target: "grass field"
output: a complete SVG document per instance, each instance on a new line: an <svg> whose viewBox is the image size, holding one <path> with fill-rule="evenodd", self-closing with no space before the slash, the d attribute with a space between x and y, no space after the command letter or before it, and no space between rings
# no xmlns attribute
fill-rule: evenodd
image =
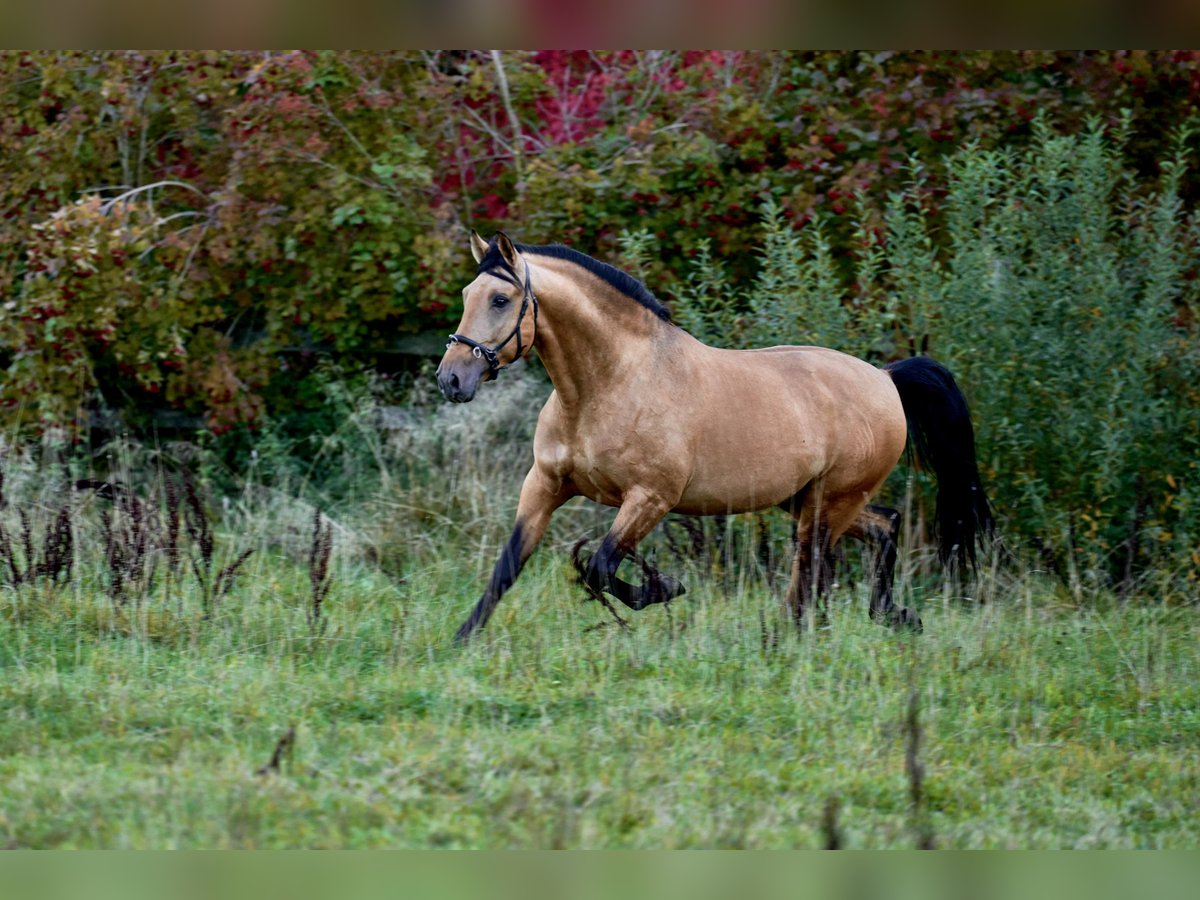
<svg viewBox="0 0 1200 900"><path fill-rule="evenodd" d="M1126 605L1075 609L1037 579L1014 580L1011 594L978 608L934 594L923 602L924 636L898 636L867 622L863 603L842 590L828 627L800 635L779 623L769 591L757 585L694 589L673 607L642 612L630 632L587 627L607 620L602 608L582 601L560 554L538 556L480 641L462 651L447 640L479 588L475 570L455 575L453 561L397 582L352 564L341 567L326 603L324 632L315 634L305 621L306 571L264 553L210 619L162 603L120 610L83 577L72 591L6 591L0 628L0 842L9 847L819 847L825 842L824 809L832 796L845 847L912 847L926 827L939 847L1195 847L1200 829L1200 634L1194 608L1172 608L1146 596ZM908 700L916 689L927 824L912 810L906 764ZM277 773L256 775L290 725L296 742Z"/></svg>
<svg viewBox="0 0 1200 900"><path fill-rule="evenodd" d="M578 536L602 534L613 514L579 502L559 510L547 539L480 639L464 649L450 643L507 537L532 423L545 386L514 377L472 408L416 405L405 430L380 433L370 410L348 413L344 428L307 455L315 469L290 482L261 454L246 472L211 482L207 501L215 529L214 573L246 548L255 551L209 616L189 567L114 601L103 521L121 512L96 495L65 498L54 467L13 452L5 461L0 517L18 549L28 510L35 555L63 502L70 503L75 566L58 586L43 576L0 587L0 847L428 847L822 847L834 830L845 847L1196 847L1200 837L1200 620L1176 573L1147 573L1123 604L1105 591L1017 567L989 571L967 599L953 598L927 573L928 547L902 547L897 600L921 608L925 634L896 634L867 621L865 585L843 575L825 626L801 634L779 614L781 557L763 566L752 521L731 519L724 556L673 555L661 534L650 541L662 569L681 576L690 591L671 605L636 613L625 633L575 585L567 551ZM312 626L310 568L314 504L332 513L333 551L320 623ZM155 495L157 449L113 447L106 464L146 499ZM259 774L290 727L296 737L277 770Z"/></svg>

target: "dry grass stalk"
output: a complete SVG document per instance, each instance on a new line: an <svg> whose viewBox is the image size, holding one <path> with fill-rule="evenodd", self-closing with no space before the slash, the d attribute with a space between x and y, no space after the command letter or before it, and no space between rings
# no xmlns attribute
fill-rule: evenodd
<svg viewBox="0 0 1200 900"><path fill-rule="evenodd" d="M906 741L905 750L905 763L909 786L911 812L917 836L917 849L927 850L935 848L935 840L925 803L924 782L925 770L919 756L921 746L922 732L919 717L919 691L914 688L910 693L904 727Z"/></svg>
<svg viewBox="0 0 1200 900"><path fill-rule="evenodd" d="M838 823L838 814L840 810L840 800L834 795L830 795L827 799L823 809L822 822L822 832L824 836L824 848L830 850L838 850L843 848L844 842Z"/></svg>
<svg viewBox="0 0 1200 900"><path fill-rule="evenodd" d="M134 591L139 600L151 591L157 566L155 556L157 541L157 518L148 506L129 491L117 491L108 495L114 499L114 508L104 510L101 515L101 527L104 543L104 553L109 575L109 594L115 604L124 605Z"/></svg>
<svg viewBox="0 0 1200 900"><path fill-rule="evenodd" d="M774 617L773 622L768 626L765 612L760 607L758 614L760 629L760 646L764 655L777 649L779 645L781 628L777 617Z"/></svg>
<svg viewBox="0 0 1200 900"><path fill-rule="evenodd" d="M232 562L220 570L214 582L212 594L212 603L217 603L229 590L232 586L237 574L241 567L253 552L252 548L244 551Z"/></svg>
<svg viewBox="0 0 1200 900"><path fill-rule="evenodd" d="M678 562L684 563L690 560L711 560L709 541L702 523L698 518L693 516L673 515L664 520L662 529L667 541L669 550ZM675 526L683 530L687 540L682 540L677 537Z"/></svg>
<svg viewBox="0 0 1200 900"><path fill-rule="evenodd" d="M308 625L314 629L320 626L323 604L332 584L332 578L328 567L332 549L332 525L327 523L323 528L321 510L315 510L314 522L309 561L309 571L311 590L311 603L307 615Z"/></svg>
<svg viewBox="0 0 1200 900"><path fill-rule="evenodd" d="M296 734L294 725L289 725L288 729L277 742L270 760L256 771L257 775L263 776L280 771L281 764L285 756L290 762L294 750Z"/></svg>
<svg viewBox="0 0 1200 900"><path fill-rule="evenodd" d="M168 478L165 482L165 494L166 512L163 549L170 577L177 577L180 559L180 547L179 543L181 514L180 501L180 485L174 478Z"/></svg>
<svg viewBox="0 0 1200 900"><path fill-rule="evenodd" d="M231 589L238 571L253 551L245 550L229 564L219 570L214 579L215 538L207 511L194 481L188 474L183 478L183 521L193 552L188 552L192 568L201 590L202 604L205 616L210 615L216 605ZM180 504L177 491L167 490L168 521L164 539L168 560L179 558L178 525Z"/></svg>
<svg viewBox="0 0 1200 900"><path fill-rule="evenodd" d="M11 536L4 525L0 522L0 557L6 570L5 579L14 587L20 585L25 579L14 553Z"/></svg>
<svg viewBox="0 0 1200 900"><path fill-rule="evenodd" d="M45 534L41 566L41 573L54 583L68 583L71 577L74 560L74 544L70 504L66 501L60 508L52 526Z"/></svg>
<svg viewBox="0 0 1200 900"><path fill-rule="evenodd" d="M216 546L212 525L196 484L189 474L180 479L166 478L163 499L153 496L146 503L116 482L85 480L76 482L75 488L93 490L97 496L113 501L113 508L101 511L101 530L109 579L109 593L115 603L122 606L135 591L138 598L146 596L153 590L155 576L160 560L166 560L168 586L178 575L185 550L200 589L204 614L208 616L214 605L232 589L239 571L253 551L248 549L214 574ZM0 532L0 555L4 555L7 535ZM61 538L55 548L62 546Z"/></svg>
<svg viewBox="0 0 1200 900"><path fill-rule="evenodd" d="M12 533L0 522L0 578L15 587L31 582L42 576L54 583L64 583L70 580L74 562L74 543L71 506L68 500L60 508L53 521L44 528L40 557L35 550L35 528L26 509L18 509L21 525L19 539L21 558L19 562Z"/></svg>
<svg viewBox="0 0 1200 900"><path fill-rule="evenodd" d="M31 521L26 510L23 508L18 511L21 522L21 539L26 565L26 578L30 577L30 574L35 568Z"/></svg>
<svg viewBox="0 0 1200 900"><path fill-rule="evenodd" d="M184 521L192 545L197 552L189 555L194 572L203 589L207 606L214 549L214 539L207 512L201 500L194 480L189 476L184 477L185 498L184 511Z"/></svg>

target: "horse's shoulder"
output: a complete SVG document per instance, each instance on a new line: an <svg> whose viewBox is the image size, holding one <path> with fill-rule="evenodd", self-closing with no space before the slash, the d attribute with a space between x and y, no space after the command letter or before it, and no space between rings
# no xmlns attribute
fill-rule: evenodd
<svg viewBox="0 0 1200 900"><path fill-rule="evenodd" d="M562 420L562 409L557 390L552 390L538 415L537 424L539 433L544 427L549 428L560 427Z"/></svg>
<svg viewBox="0 0 1200 900"><path fill-rule="evenodd" d="M573 467L574 454L559 414L548 401L539 416L538 423L533 442L533 452L535 465L542 473L546 477L559 481L569 476Z"/></svg>

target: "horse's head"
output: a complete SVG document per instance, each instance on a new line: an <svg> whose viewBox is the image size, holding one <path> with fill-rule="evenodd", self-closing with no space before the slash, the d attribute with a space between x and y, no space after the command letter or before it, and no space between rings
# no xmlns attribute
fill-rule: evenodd
<svg viewBox="0 0 1200 900"><path fill-rule="evenodd" d="M437 373L438 386L445 397L454 402L467 402L473 399L480 383L495 378L498 372L526 354L533 344L537 327L537 299L529 280L529 269L514 243L501 231L488 244L476 232L471 233L471 251L479 267L477 277L463 289L464 312L455 334L451 335Z"/></svg>

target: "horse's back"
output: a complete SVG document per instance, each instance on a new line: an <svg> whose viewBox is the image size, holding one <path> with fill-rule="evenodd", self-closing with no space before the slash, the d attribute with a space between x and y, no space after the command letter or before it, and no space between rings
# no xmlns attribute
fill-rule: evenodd
<svg viewBox="0 0 1200 900"><path fill-rule="evenodd" d="M897 389L887 372L859 358L830 348L785 345L746 351L725 351L725 360L732 360L731 371L765 368L787 385L786 407L793 409L798 424L821 430L832 445L830 453L844 455L854 446L854 453L864 461L879 452L889 456L894 450L897 458L902 451L907 432L903 409Z"/></svg>
<svg viewBox="0 0 1200 900"><path fill-rule="evenodd" d="M834 349L821 347L782 345L748 350L714 350L710 348L727 383L736 384L739 380L755 386L765 380L783 379L790 396L801 400L828 401L836 405L822 410L812 409L804 412L848 412L852 410L875 414L896 423L904 419L898 393L889 375L866 361Z"/></svg>

